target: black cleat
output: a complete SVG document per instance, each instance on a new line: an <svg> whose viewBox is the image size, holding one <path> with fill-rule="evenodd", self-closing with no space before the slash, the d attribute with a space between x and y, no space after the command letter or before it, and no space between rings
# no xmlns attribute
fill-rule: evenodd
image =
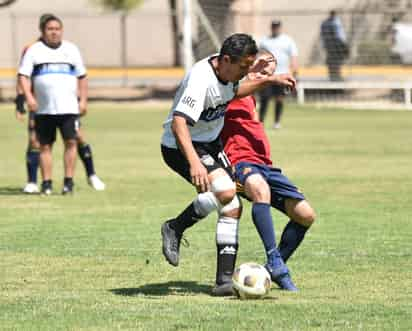
<svg viewBox="0 0 412 331"><path fill-rule="evenodd" d="M221 297L227 296L231 296L235 295L235 293L233 287L233 282L231 281L229 282L223 283L219 285L217 283L215 286L212 290L212 296Z"/></svg>
<svg viewBox="0 0 412 331"><path fill-rule="evenodd" d="M71 185L64 185L62 191L62 195L72 195L73 193L73 186Z"/></svg>
<svg viewBox="0 0 412 331"><path fill-rule="evenodd" d="M169 263L174 266L178 266L179 262L179 257L180 243L182 238L182 234L176 231L170 227L169 223L171 219L163 224L161 228L162 242L162 251L164 256Z"/></svg>
<svg viewBox="0 0 412 331"><path fill-rule="evenodd" d="M41 195L44 196L48 196L52 194L52 186L51 181L43 181L41 187Z"/></svg>

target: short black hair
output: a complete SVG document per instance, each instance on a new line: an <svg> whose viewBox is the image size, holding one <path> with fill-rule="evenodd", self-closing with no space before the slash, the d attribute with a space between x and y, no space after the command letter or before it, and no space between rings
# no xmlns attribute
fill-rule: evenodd
<svg viewBox="0 0 412 331"><path fill-rule="evenodd" d="M61 27L63 25L61 19L59 18L55 15L54 14L46 13L47 14L42 14L39 19L39 28L41 32L44 32L46 26L48 22L52 21L56 21L60 23Z"/></svg>
<svg viewBox="0 0 412 331"><path fill-rule="evenodd" d="M241 58L245 56L256 55L258 52L258 48L254 39L250 35L241 33L237 33L232 35L225 39L220 50L219 57L220 61L224 55L228 55L230 58L232 63L237 63Z"/></svg>

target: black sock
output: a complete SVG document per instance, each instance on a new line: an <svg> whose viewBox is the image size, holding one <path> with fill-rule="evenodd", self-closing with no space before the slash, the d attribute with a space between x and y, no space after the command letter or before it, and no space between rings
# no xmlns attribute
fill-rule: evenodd
<svg viewBox="0 0 412 331"><path fill-rule="evenodd" d="M232 276L234 270L237 257L238 245L225 244L217 244L217 260L216 281L216 285L220 285L224 283L231 282Z"/></svg>
<svg viewBox="0 0 412 331"><path fill-rule="evenodd" d="M286 226L282 234L280 243L278 248L283 259L285 263L291 256L303 240L308 228L292 220L290 220Z"/></svg>
<svg viewBox="0 0 412 331"><path fill-rule="evenodd" d="M276 101L275 106L275 123L279 123L283 112L283 101Z"/></svg>
<svg viewBox="0 0 412 331"><path fill-rule="evenodd" d="M42 185L42 189L46 189L50 188L51 190L52 186L52 180L43 180Z"/></svg>
<svg viewBox="0 0 412 331"><path fill-rule="evenodd" d="M64 180L64 186L68 187L69 188L73 188L74 185L73 178L69 177L65 177Z"/></svg>
<svg viewBox="0 0 412 331"><path fill-rule="evenodd" d="M186 209L173 220L169 222L169 226L176 231L180 233L183 233L186 229L190 227L203 218L202 216L198 215L198 214L195 210L194 205L192 202Z"/></svg>
<svg viewBox="0 0 412 331"><path fill-rule="evenodd" d="M37 175L39 164L39 150L33 148L29 148L26 153L26 165L27 169L28 181L30 183L37 183Z"/></svg>
<svg viewBox="0 0 412 331"><path fill-rule="evenodd" d="M88 144L80 145L79 143L78 148L78 152L79 156L81 159L86 171L87 177L89 177L95 174L94 164L93 160L92 151L90 145Z"/></svg>

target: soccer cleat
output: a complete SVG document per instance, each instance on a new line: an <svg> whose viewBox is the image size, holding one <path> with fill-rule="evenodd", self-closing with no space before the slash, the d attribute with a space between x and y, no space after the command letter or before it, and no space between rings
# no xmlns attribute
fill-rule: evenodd
<svg viewBox="0 0 412 331"><path fill-rule="evenodd" d="M274 123L273 128L274 129L281 129L281 124L279 123Z"/></svg>
<svg viewBox="0 0 412 331"><path fill-rule="evenodd" d="M39 193L39 189L37 184L36 183L28 182L23 189L23 192L28 194L32 194Z"/></svg>
<svg viewBox="0 0 412 331"><path fill-rule="evenodd" d="M174 266L178 266L179 262L179 257L180 243L182 238L182 234L176 231L170 227L169 223L171 219L163 224L161 228L162 242L162 248L163 254L166 259L170 264Z"/></svg>
<svg viewBox="0 0 412 331"><path fill-rule="evenodd" d="M265 266L271 277L271 280L277 284L282 290L285 290L294 292L298 291L298 289L294 284L291 278L288 267L284 264L274 269L271 265L267 264Z"/></svg>
<svg viewBox="0 0 412 331"><path fill-rule="evenodd" d="M41 189L41 195L46 196L48 196L52 194L52 188L51 184L45 183L43 181Z"/></svg>
<svg viewBox="0 0 412 331"><path fill-rule="evenodd" d="M212 295L215 296L220 297L227 296L231 296L235 294L233 287L233 282L231 281L220 284L216 284L214 288L212 290Z"/></svg>
<svg viewBox="0 0 412 331"><path fill-rule="evenodd" d="M62 195L69 195L73 194L73 186L69 185L64 185L62 191Z"/></svg>
<svg viewBox="0 0 412 331"><path fill-rule="evenodd" d="M105 190L105 183L96 175L92 175L88 178L88 182L91 187L97 191L101 191Z"/></svg>

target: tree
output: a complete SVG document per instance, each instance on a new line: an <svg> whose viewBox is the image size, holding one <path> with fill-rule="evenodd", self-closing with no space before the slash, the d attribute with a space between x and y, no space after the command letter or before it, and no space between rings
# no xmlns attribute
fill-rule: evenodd
<svg viewBox="0 0 412 331"><path fill-rule="evenodd" d="M0 0L0 7L6 7L16 2L18 0Z"/></svg>

